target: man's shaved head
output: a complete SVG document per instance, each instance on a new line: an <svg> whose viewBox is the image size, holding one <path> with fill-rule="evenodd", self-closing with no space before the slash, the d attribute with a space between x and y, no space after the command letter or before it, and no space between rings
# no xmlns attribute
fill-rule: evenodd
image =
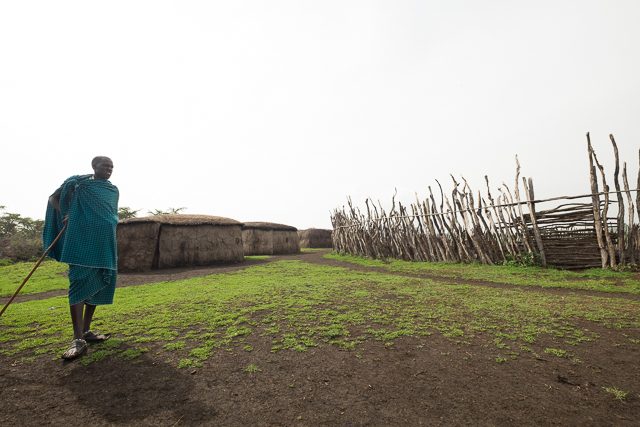
<svg viewBox="0 0 640 427"><path fill-rule="evenodd" d="M104 156L97 156L93 158L91 163L93 168L95 169L95 168L100 161L108 160L110 161L112 160L108 157Z"/></svg>

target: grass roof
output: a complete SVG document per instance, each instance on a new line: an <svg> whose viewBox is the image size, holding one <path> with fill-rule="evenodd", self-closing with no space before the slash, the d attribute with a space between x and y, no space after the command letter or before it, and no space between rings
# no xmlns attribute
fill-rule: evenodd
<svg viewBox="0 0 640 427"><path fill-rule="evenodd" d="M233 219L223 217L207 215L181 214L167 214L163 215L153 215L145 217L133 218L120 221L119 224L145 223L150 222L155 222L163 224L176 225L237 225L242 226L242 223Z"/></svg>
<svg viewBox="0 0 640 427"><path fill-rule="evenodd" d="M268 230L289 231L297 231L297 228L287 225L275 223L265 222L245 222L242 229L257 229Z"/></svg>

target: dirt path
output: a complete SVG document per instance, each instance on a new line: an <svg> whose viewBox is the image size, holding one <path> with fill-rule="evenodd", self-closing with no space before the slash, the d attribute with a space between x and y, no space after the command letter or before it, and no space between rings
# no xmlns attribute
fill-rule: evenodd
<svg viewBox="0 0 640 427"><path fill-rule="evenodd" d="M364 266L336 260L324 258L325 254L330 253L330 248L326 250L289 255L277 255L261 260L254 260L250 259L240 264L229 264L205 267L168 269L141 273L121 273L118 277L118 287L134 286L152 283L181 280L189 278L240 271L252 266L282 260L297 260L317 264L345 268L357 271L382 273L406 277L434 280L446 284L457 285L461 284L497 288L519 289L525 291L550 294L567 295L579 295L636 300L640 301L640 295L621 293L561 288L547 288L531 286L524 286L480 280L444 276L427 273L411 273L392 271L383 267ZM13 303L44 299L68 294L66 290L55 290L36 294L19 295ZM5 297L0 298L0 304L4 304L9 298Z"/></svg>

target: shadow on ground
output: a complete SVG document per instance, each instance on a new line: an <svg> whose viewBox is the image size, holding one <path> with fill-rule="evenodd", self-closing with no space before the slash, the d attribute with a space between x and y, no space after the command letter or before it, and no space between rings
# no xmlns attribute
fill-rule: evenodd
<svg viewBox="0 0 640 427"><path fill-rule="evenodd" d="M112 357L107 363L95 362L87 366L78 364L71 369L68 375L60 378L61 386L67 388L81 406L94 415L109 423L135 425L135 424L172 425L179 423L183 425L194 425L209 421L216 416L216 410L198 401L194 395L194 380L188 370L179 370L166 363L143 356L131 360L122 360Z"/></svg>

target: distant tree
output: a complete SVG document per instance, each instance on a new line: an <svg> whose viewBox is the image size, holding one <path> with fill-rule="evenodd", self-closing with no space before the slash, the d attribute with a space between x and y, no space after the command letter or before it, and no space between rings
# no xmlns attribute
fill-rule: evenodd
<svg viewBox="0 0 640 427"><path fill-rule="evenodd" d="M0 206L0 258L8 258L12 260L29 260L38 257L42 252L42 234L44 221L21 216L20 214L6 212L5 206Z"/></svg>
<svg viewBox="0 0 640 427"><path fill-rule="evenodd" d="M127 207L120 207L118 210L118 214L119 220L129 219L131 218L135 218L140 210L132 210L131 208Z"/></svg>
<svg viewBox="0 0 640 427"><path fill-rule="evenodd" d="M186 209L186 207L174 208L169 207L168 210L164 211L159 209L155 209L152 211L148 211L149 214L154 215L159 215L176 214L180 214L180 212Z"/></svg>
<svg viewBox="0 0 640 427"><path fill-rule="evenodd" d="M186 207L181 207L179 208L169 208L169 214L180 214L184 209L185 211Z"/></svg>

